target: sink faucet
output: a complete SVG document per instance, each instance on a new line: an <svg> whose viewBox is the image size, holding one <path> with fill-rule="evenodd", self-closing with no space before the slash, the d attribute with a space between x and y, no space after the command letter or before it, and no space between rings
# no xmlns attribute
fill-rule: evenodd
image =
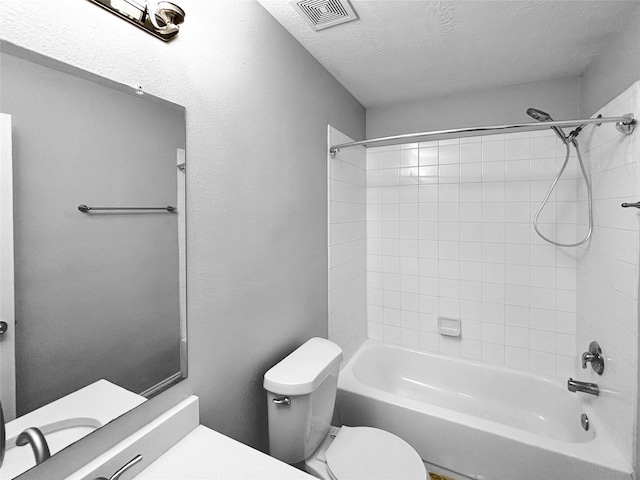
<svg viewBox="0 0 640 480"><path fill-rule="evenodd" d="M50 457L50 451L44 435L41 430L35 427L31 427L23 431L16 439L16 445L22 446L30 444L33 450L36 462L37 465L46 460Z"/></svg>
<svg viewBox="0 0 640 480"><path fill-rule="evenodd" d="M568 390L571 392L582 392L598 396L599 394L599 388L597 384L593 383L577 381L570 378L567 383Z"/></svg>

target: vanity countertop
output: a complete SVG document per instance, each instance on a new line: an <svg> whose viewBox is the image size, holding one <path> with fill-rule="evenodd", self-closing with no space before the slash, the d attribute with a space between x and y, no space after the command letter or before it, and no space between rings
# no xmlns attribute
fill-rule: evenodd
<svg viewBox="0 0 640 480"><path fill-rule="evenodd" d="M6 455L0 473L0 479L14 478L36 465L31 447L16 447L16 440L19 434L29 427L38 427L45 436L51 455L55 454L123 414L144 403L146 399L106 380L102 379L7 423L6 428Z"/></svg>
<svg viewBox="0 0 640 480"><path fill-rule="evenodd" d="M135 480L182 480L249 479L274 480L315 479L312 476L263 453L204 426L200 425L143 471L135 477Z"/></svg>

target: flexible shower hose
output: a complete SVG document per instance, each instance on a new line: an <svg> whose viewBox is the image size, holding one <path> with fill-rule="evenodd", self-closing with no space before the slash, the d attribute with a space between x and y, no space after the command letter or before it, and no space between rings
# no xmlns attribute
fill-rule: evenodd
<svg viewBox="0 0 640 480"><path fill-rule="evenodd" d="M571 142L565 141L566 150L566 154L564 162L562 166L534 217L533 226L537 234L546 241L554 245L562 247L576 247L585 243L591 238L593 227L592 196L592 189L590 180L585 168L577 140L574 137ZM548 201L551 194L555 188L562 175L565 170L569 160L570 154L570 148L569 143L573 144L576 150L580 167L585 183L587 190L588 214L589 227L587 233L583 239L575 243L566 244L554 241L543 235L538 228L538 218Z"/></svg>

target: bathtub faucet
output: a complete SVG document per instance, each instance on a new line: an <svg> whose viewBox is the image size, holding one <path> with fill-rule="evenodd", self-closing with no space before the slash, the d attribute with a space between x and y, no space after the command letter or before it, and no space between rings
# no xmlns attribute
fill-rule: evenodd
<svg viewBox="0 0 640 480"><path fill-rule="evenodd" d="M593 383L577 381L570 378L567 383L568 390L571 392L582 392L598 396L600 392L599 393L599 388L597 384Z"/></svg>
<svg viewBox="0 0 640 480"><path fill-rule="evenodd" d="M596 341L592 341L589 346L589 350L583 353L581 357L582 363L582 368L585 369L587 368L587 363L591 363L592 368L597 374L602 375L604 370L605 362L601 347Z"/></svg>

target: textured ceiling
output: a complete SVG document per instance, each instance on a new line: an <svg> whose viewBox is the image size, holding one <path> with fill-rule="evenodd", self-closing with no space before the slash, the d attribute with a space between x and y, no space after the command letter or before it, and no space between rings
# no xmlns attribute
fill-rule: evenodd
<svg viewBox="0 0 640 480"><path fill-rule="evenodd" d="M351 2L361 20L317 32L313 31L287 0L257 0L366 107L371 107L432 97L460 94L485 89L577 75L581 74L609 36L626 26L626 17L640 5L639 0L571 1L547 0L474 1L452 0L447 1L367 0Z"/></svg>

